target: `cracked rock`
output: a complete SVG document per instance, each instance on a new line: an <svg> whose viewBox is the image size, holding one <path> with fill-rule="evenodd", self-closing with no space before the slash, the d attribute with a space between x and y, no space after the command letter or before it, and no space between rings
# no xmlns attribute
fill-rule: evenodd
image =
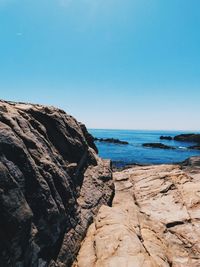
<svg viewBox="0 0 200 267"><path fill-rule="evenodd" d="M91 225L83 242L77 259L74 263L74 267L170 267L196 267L200 266L200 222L199 218L200 202L199 194L200 190L200 176L190 174L191 169L183 169L177 165L160 165L154 166L136 167L119 172L114 173L115 193L112 207L102 206L93 224Z"/></svg>

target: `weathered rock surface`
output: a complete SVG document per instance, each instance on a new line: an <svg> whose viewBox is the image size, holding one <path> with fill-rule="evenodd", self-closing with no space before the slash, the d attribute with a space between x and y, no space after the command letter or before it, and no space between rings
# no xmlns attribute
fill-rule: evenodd
<svg viewBox="0 0 200 267"><path fill-rule="evenodd" d="M90 227L83 243L76 262L74 263L74 267L167 267L200 267L200 261L200 163L194 159L185 163L184 169L177 165L165 165L137 167L114 173L115 189L116 190L112 207L102 206L94 222Z"/></svg>
<svg viewBox="0 0 200 267"><path fill-rule="evenodd" d="M170 146L160 143L144 143L143 146L146 147L154 148L167 149L176 149L172 146Z"/></svg>
<svg viewBox="0 0 200 267"><path fill-rule="evenodd" d="M97 150L92 137L87 131L85 127L63 111L52 107L19 103L0 101L0 267L38 267L57 266L62 267L70 266L78 251L87 229L101 205L111 202L113 195L112 175L109 161L102 160L96 155Z"/></svg>

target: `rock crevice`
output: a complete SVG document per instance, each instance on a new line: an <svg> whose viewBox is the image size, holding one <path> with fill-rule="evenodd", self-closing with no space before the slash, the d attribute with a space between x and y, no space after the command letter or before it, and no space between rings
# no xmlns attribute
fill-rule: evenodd
<svg viewBox="0 0 200 267"><path fill-rule="evenodd" d="M78 251L87 229L101 205L111 203L113 196L112 174L109 160L105 161L96 156L97 149L85 127L63 111L55 108L38 105L0 101L0 213L1 217L0 224L0 265L6 267L22 267L70 266Z"/></svg>
<svg viewBox="0 0 200 267"><path fill-rule="evenodd" d="M200 184L200 174L198 166L191 169L191 166L167 165L160 165L156 166L135 167L119 172L114 173L115 192L112 207L102 206L94 222L90 227L86 237L83 243L76 261L74 263L74 267L96 267L119 266L150 267L197 267L200 263L200 248L199 244L200 238L199 230L200 224L200 204L199 200ZM192 158L190 165L195 161Z"/></svg>

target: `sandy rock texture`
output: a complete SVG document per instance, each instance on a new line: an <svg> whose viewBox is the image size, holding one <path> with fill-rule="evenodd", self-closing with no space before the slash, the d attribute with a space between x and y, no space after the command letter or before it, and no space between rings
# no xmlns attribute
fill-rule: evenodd
<svg viewBox="0 0 200 267"><path fill-rule="evenodd" d="M109 161L104 161L97 156L97 150L92 137L87 131L85 126L61 110L56 108L38 105L0 101L0 267L38 267L57 266L62 267L71 266L80 247L81 242L85 235L86 231L102 204L106 205L112 202L113 190L112 174Z"/></svg>
<svg viewBox="0 0 200 267"><path fill-rule="evenodd" d="M178 267L200 267L200 171L198 161L194 159L189 161L190 165L183 168L177 165L167 165L136 167L119 172L114 172L115 194L112 207L102 206L94 222L89 229L86 237L82 245L77 259L74 263L74 267Z"/></svg>

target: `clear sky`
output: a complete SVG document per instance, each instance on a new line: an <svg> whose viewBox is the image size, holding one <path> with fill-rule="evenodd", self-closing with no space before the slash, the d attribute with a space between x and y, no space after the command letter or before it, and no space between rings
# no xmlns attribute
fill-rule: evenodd
<svg viewBox="0 0 200 267"><path fill-rule="evenodd" d="M0 0L0 98L18 101L25 101L59 106L67 112L71 114L91 128L158 129L169 129L200 130L200 0L194 0L31 0Z"/></svg>

